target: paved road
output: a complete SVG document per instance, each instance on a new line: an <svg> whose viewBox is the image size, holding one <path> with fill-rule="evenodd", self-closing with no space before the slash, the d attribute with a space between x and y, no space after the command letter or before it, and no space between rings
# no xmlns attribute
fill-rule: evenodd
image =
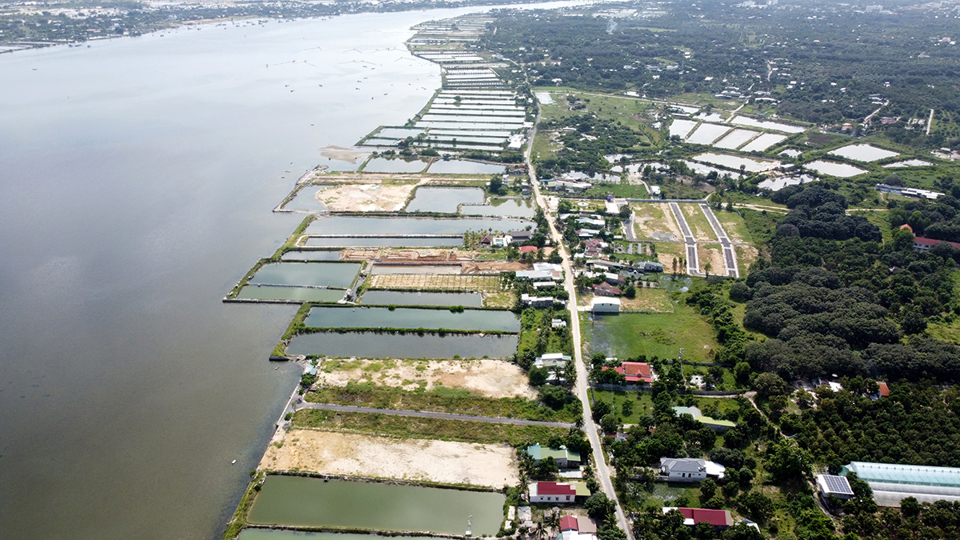
<svg viewBox="0 0 960 540"><path fill-rule="evenodd" d="M739 278L739 273L734 246L727 236L721 224L713 212L712 208L707 203L703 203L699 205L704 214L705 214L720 242L722 247L724 261L726 268L726 274L728 277Z"/></svg>
<svg viewBox="0 0 960 540"><path fill-rule="evenodd" d="M633 531L620 504L613 486L610 473L596 425L592 418L590 402L587 392L588 374L581 352L581 338L574 275L570 256L558 230L553 216L546 212L551 238L560 251L565 276L564 286L569 295L568 308L571 318L571 331L573 339L574 359L577 371L576 393L582 404L583 414L583 429L592 446L597 478L604 494L615 502L616 516L620 528L626 532L628 540L634 540ZM526 155L526 162L536 202L545 212L548 208L540 191L535 169L531 160L532 144L540 118L540 109L538 103L538 111Z"/></svg>
<svg viewBox="0 0 960 540"><path fill-rule="evenodd" d="M696 241L678 204L672 201L669 205L674 216L680 228L684 238L684 242L686 246L687 260L687 275L704 277L704 274L700 272L699 267Z"/></svg>
<svg viewBox="0 0 960 540"><path fill-rule="evenodd" d="M575 427L572 423L538 421L508 418L477 416L447 413L420 411L385 409L304 402L295 405L294 410L311 409L317 409L341 412L376 413L380 414L426 418L432 418L506 424L517 425L530 425L551 427L568 428Z"/></svg>

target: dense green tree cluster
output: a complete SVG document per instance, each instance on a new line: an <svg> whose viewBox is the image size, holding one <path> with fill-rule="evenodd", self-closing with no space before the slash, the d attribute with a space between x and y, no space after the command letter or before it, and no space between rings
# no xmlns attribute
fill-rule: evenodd
<svg viewBox="0 0 960 540"><path fill-rule="evenodd" d="M556 156L542 160L538 165L538 170L545 174L550 173L557 174L572 170L584 171L590 174L600 171L608 170L611 165L603 156L627 151L639 143L642 137L640 133L630 128L616 123L606 122L589 115L578 115L543 123L543 127L550 130L559 130L561 134L559 139L563 144L563 148L557 151ZM566 131L562 128L573 128Z"/></svg>
<svg viewBox="0 0 960 540"><path fill-rule="evenodd" d="M853 461L860 461L960 467L960 392L954 388L944 390L928 385L890 384L890 396L878 400L848 389L864 390L854 381L846 381L847 387L835 393L826 388L817 390L818 407L805 410L799 415L786 415L780 420L787 431L796 433L796 441L811 453L817 462L827 464L835 473L841 466Z"/></svg>

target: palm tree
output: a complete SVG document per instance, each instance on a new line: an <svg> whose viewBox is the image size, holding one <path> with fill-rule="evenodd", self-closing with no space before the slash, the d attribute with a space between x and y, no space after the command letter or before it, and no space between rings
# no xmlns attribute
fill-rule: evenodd
<svg viewBox="0 0 960 540"><path fill-rule="evenodd" d="M554 530L559 534L560 522L560 516L559 509L555 508L550 514L548 514L545 520L547 525Z"/></svg>
<svg viewBox="0 0 960 540"><path fill-rule="evenodd" d="M536 525L533 532L538 539L542 540L546 535L546 528L542 517L537 520Z"/></svg>

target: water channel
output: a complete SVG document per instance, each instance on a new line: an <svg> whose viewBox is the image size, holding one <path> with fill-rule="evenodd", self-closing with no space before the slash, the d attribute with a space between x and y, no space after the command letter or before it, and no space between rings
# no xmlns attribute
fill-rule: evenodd
<svg viewBox="0 0 960 540"><path fill-rule="evenodd" d="M250 523L394 531L425 532L444 534L464 534L469 520L472 515L472 533L476 536L497 534L503 517L504 496L498 493L465 491L406 485L342 481L290 476L268 476L250 511L249 518Z"/></svg>

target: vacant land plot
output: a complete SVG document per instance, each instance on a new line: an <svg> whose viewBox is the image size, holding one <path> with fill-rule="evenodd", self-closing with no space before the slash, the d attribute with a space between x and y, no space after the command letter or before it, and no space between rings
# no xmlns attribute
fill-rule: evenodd
<svg viewBox="0 0 960 540"><path fill-rule="evenodd" d="M678 204L695 238L699 242L718 242L718 238L711 227L706 217L698 204Z"/></svg>
<svg viewBox="0 0 960 540"><path fill-rule="evenodd" d="M381 183L349 184L336 186L325 189L317 194L321 201L330 211L372 212L377 211L399 211L405 206L414 188L418 182L409 180L399 181L385 180Z"/></svg>
<svg viewBox="0 0 960 540"><path fill-rule="evenodd" d="M698 244L697 246L700 270L711 275L727 275L726 268L722 254L721 247L719 244Z"/></svg>
<svg viewBox="0 0 960 540"><path fill-rule="evenodd" d="M759 252L755 247L747 245L736 245L735 250L739 271L741 276L746 276L750 266L759 258Z"/></svg>
<svg viewBox="0 0 960 540"><path fill-rule="evenodd" d="M595 403L604 402L610 405L618 419L625 424L634 424L639 421L639 417L645 414L652 415L654 410L654 405L650 393L641 391L614 391L591 389L590 393Z"/></svg>
<svg viewBox="0 0 960 540"><path fill-rule="evenodd" d="M635 232L640 237L660 241L682 241L683 236L666 203L631 203L630 207L635 211Z"/></svg>
<svg viewBox="0 0 960 540"><path fill-rule="evenodd" d="M511 445L526 443L532 440L546 443L551 436L565 437L569 430L565 428L548 427L536 425L517 425L459 420L452 420L367 413L357 413L339 412L317 409L303 409L294 414L292 422L295 428L312 428L330 431L351 432L410 438L499 444L504 442Z"/></svg>
<svg viewBox="0 0 960 540"><path fill-rule="evenodd" d="M621 310L626 311L651 311L665 313L672 313L674 308L667 291L657 288L638 287L636 297L632 299L624 297L620 297L621 303ZM589 306L593 296L588 295L580 297L580 304Z"/></svg>
<svg viewBox="0 0 960 540"><path fill-rule="evenodd" d="M335 386L345 386L350 382L370 382L380 385L397 387L410 391L420 389L430 391L440 387L464 389L491 398L516 397L534 399L537 394L529 384L527 375L517 366L508 362L486 359L452 361L400 360L339 360L327 359L321 364L319 379L320 385Z"/></svg>
<svg viewBox="0 0 960 540"><path fill-rule="evenodd" d="M409 290L470 291L477 291L483 293L483 307L489 307L512 308L515 302L515 293L511 290L503 287L499 276L483 275L467 275L445 274L440 275L426 274L378 274L370 277L367 282L370 289Z"/></svg>
<svg viewBox="0 0 960 540"><path fill-rule="evenodd" d="M419 391L409 392L393 386L379 386L372 383L362 383L345 386L326 387L307 393L305 399L310 402L350 406L370 407L379 409L408 410L460 414L501 418L515 418L540 421L573 422L580 416L579 404L558 410L546 406L537 401L517 397L491 398L472 393L466 390L442 387L429 391Z"/></svg>
<svg viewBox="0 0 960 540"><path fill-rule="evenodd" d="M677 271L682 274L686 274L686 265L680 262L682 258L686 257L686 252L685 245L681 243L671 242L658 242L656 245L656 252L658 260L664 267L664 272L672 272L674 259L677 261Z"/></svg>
<svg viewBox="0 0 960 540"><path fill-rule="evenodd" d="M750 233L743 218L736 211L715 210L714 213L724 230L730 240L735 243L753 243L752 235Z"/></svg>
<svg viewBox="0 0 960 540"><path fill-rule="evenodd" d="M675 304L675 313L655 314L630 314L606 315L595 318L587 314L582 314L581 328L589 345L589 353L601 352L623 359L644 355L648 357L656 356L667 359L677 358L680 348L684 348L684 358L695 361L709 361L717 347L712 326L696 311L681 301Z"/></svg>
<svg viewBox="0 0 960 540"><path fill-rule="evenodd" d="M304 471L322 474L359 476L494 487L517 484L518 468L514 449L506 445L493 445L446 441L434 441L421 439L407 440L365 435L298 429L293 429L285 433L283 439L270 445L260 464L260 469L291 471Z"/></svg>

